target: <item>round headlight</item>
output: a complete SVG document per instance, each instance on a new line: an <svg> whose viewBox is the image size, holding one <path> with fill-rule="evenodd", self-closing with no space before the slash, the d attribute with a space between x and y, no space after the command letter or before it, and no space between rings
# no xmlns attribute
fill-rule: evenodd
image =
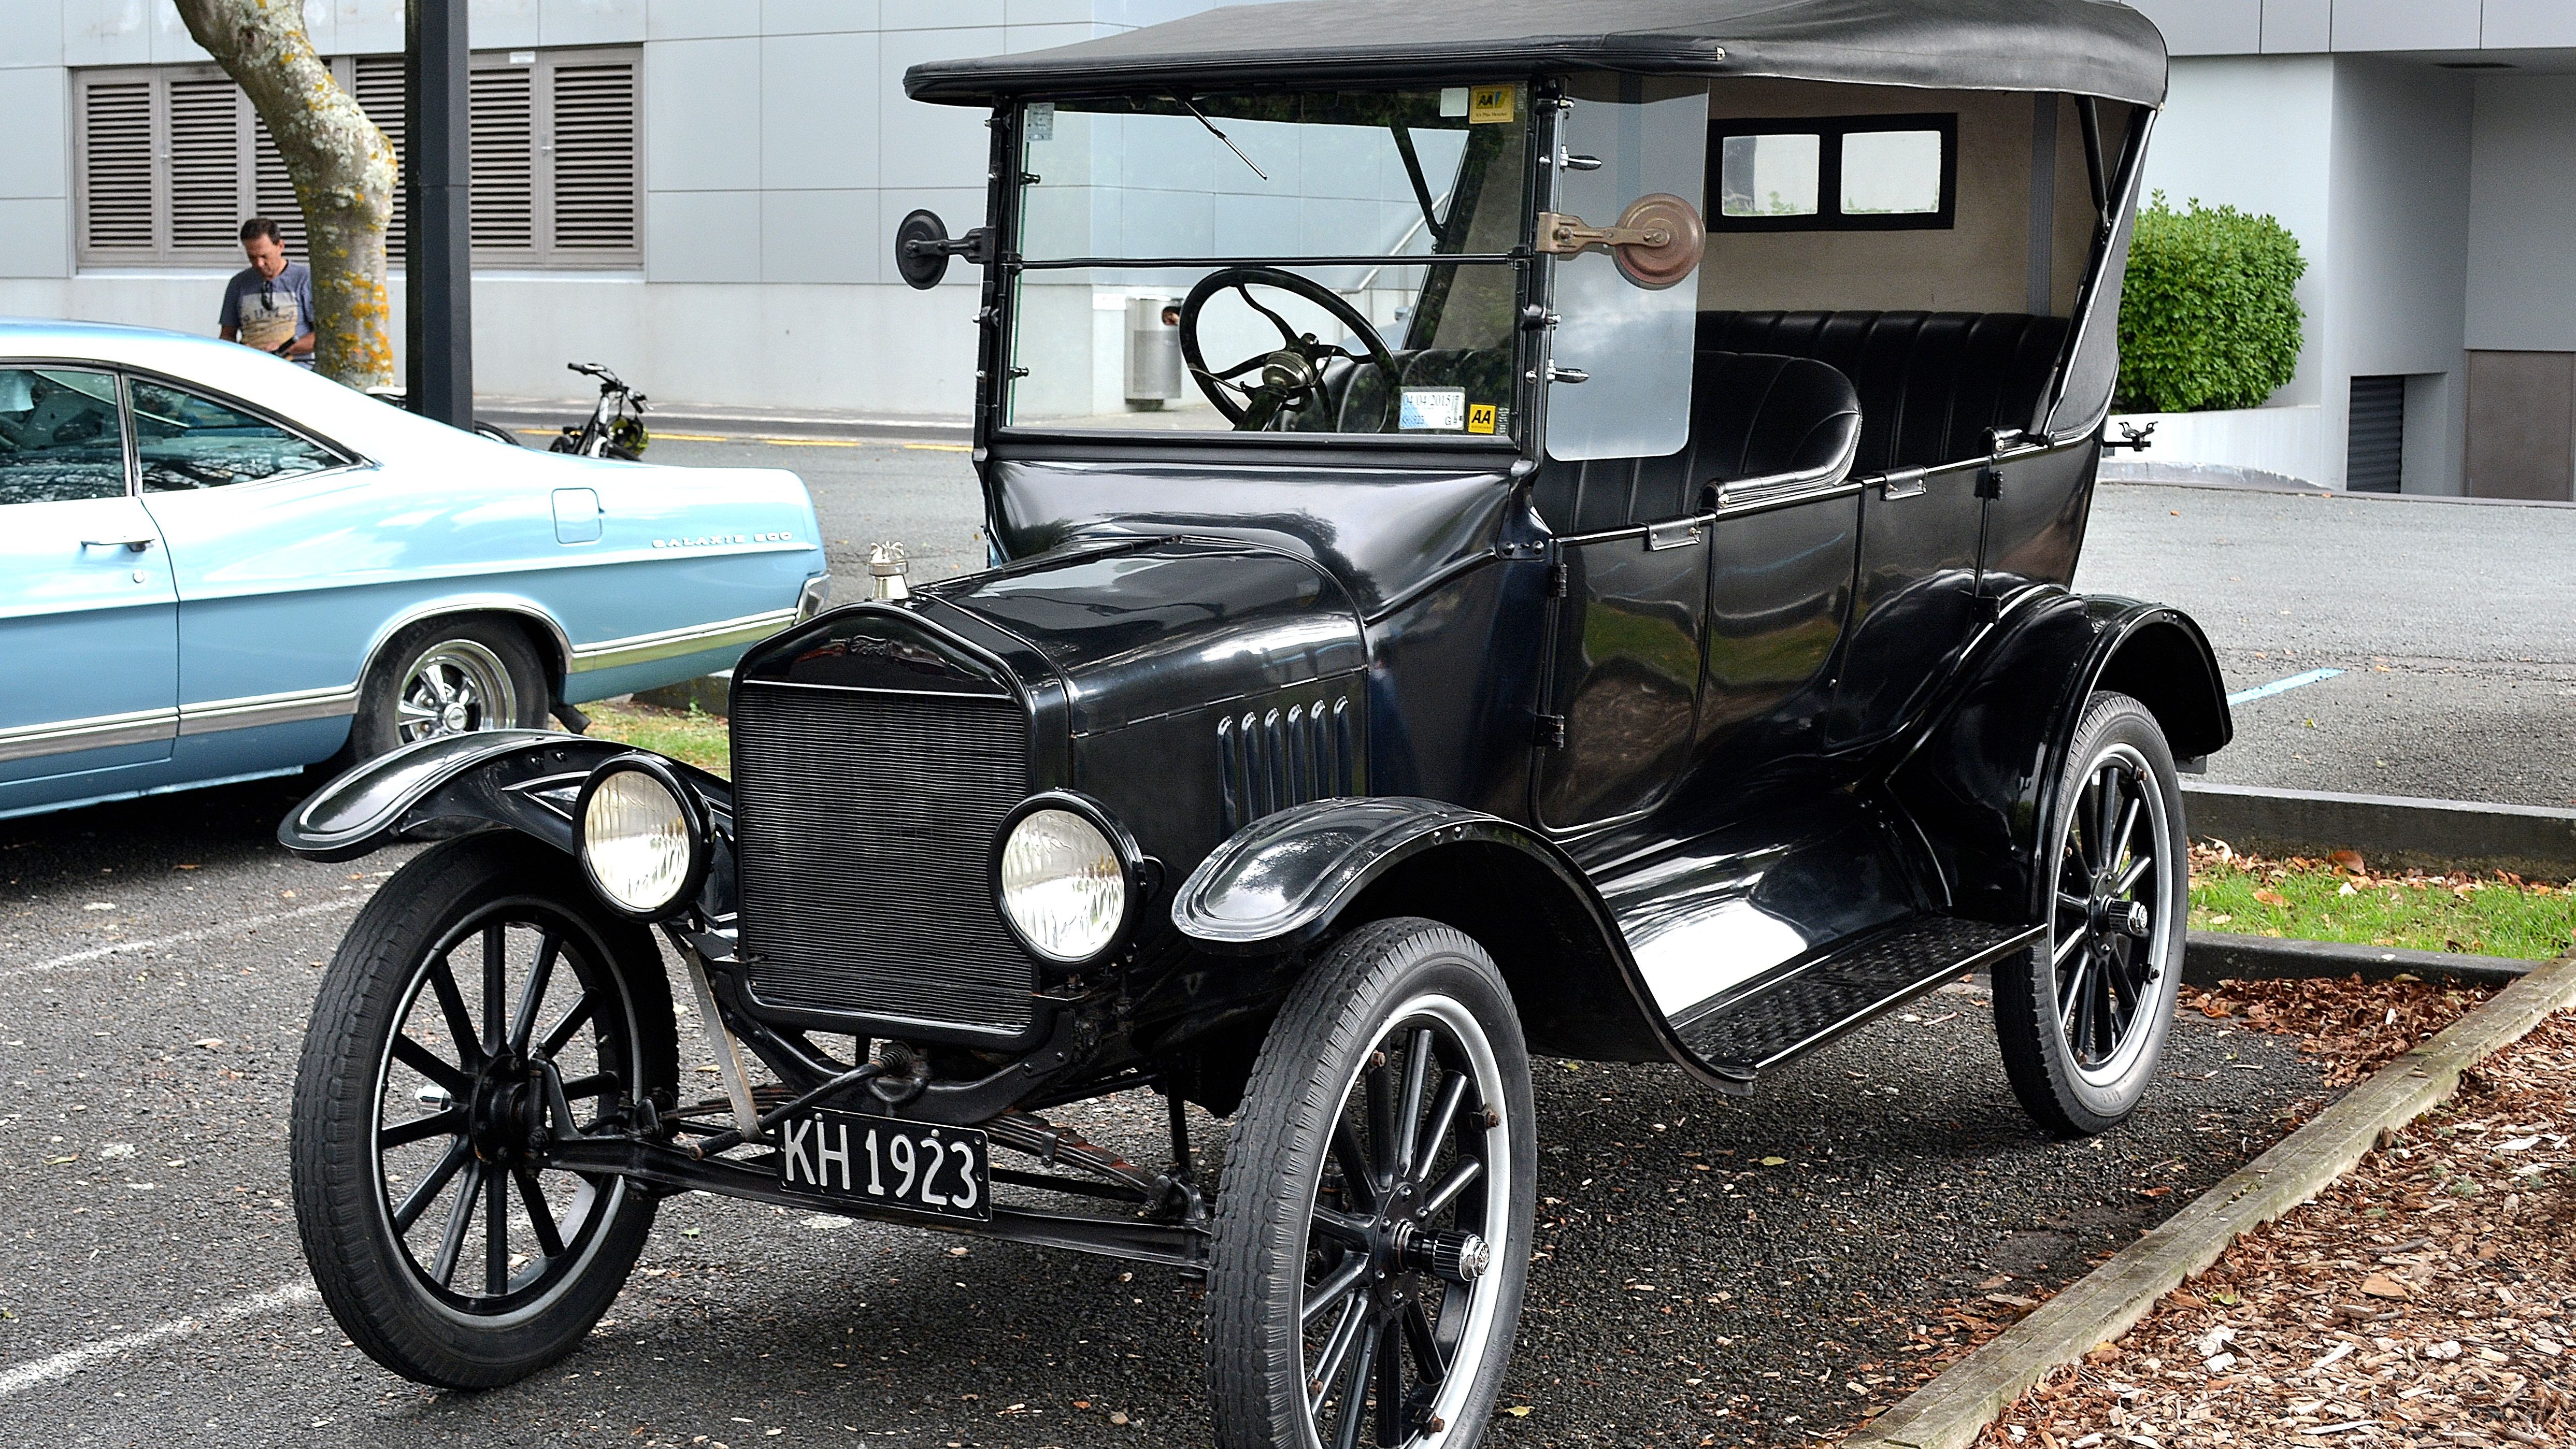
<svg viewBox="0 0 2576 1449"><path fill-rule="evenodd" d="M612 906L629 915L649 918L669 913L693 894L702 871L704 848L693 812L673 784L639 764L611 764L595 774L583 793L579 813L582 835L582 862L594 888Z"/></svg>
<svg viewBox="0 0 2576 1449"><path fill-rule="evenodd" d="M1074 810L1050 807L1032 810L1020 818L1004 841L998 869L1000 903L1025 945L1051 962L1085 963L1111 947L1125 923L1129 892L1126 863L1104 831Z"/></svg>

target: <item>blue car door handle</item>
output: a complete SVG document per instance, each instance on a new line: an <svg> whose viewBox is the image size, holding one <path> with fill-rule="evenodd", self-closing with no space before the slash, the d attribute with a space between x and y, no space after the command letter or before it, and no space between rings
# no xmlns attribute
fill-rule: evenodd
<svg viewBox="0 0 2576 1449"><path fill-rule="evenodd" d="M83 549L121 547L136 553L148 551L157 542L154 537L148 535L115 538L82 540Z"/></svg>

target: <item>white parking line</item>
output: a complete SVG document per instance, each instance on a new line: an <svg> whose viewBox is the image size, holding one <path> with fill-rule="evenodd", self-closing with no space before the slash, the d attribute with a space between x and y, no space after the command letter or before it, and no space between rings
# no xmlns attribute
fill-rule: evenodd
<svg viewBox="0 0 2576 1449"><path fill-rule="evenodd" d="M139 1331L78 1346L42 1360L0 1371L0 1399L6 1399L44 1383L60 1381L102 1359L113 1358L160 1341L180 1337L232 1321L318 1299L317 1289L308 1281L297 1281L263 1292L231 1300L201 1316L176 1319Z"/></svg>
<svg viewBox="0 0 2576 1449"><path fill-rule="evenodd" d="M357 909L365 904L367 893L354 898L334 900L265 915L247 917L217 925L149 940L116 943L34 963L0 968L0 980L10 980L49 973L109 957L163 949L249 931L268 925Z"/></svg>

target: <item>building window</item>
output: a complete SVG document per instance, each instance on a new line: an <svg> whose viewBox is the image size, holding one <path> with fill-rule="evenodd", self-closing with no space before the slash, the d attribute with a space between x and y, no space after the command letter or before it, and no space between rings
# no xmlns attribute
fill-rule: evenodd
<svg viewBox="0 0 2576 1449"><path fill-rule="evenodd" d="M238 224L254 214L278 220L290 254L303 257L305 227L280 155L247 99L218 68L198 66L80 71L74 96L78 254L82 266L238 264ZM488 267L634 268L641 265L640 64L634 51L519 51L475 57L471 78L472 230L475 264ZM403 60L388 54L331 60L335 75L401 155L405 154ZM388 263L403 263L406 206L398 185L387 240Z"/></svg>
<svg viewBox="0 0 2576 1449"><path fill-rule="evenodd" d="M1720 232L1949 229L1954 225L1957 177L1957 116L1951 113L1814 119L1722 120L1712 124L1710 192L1720 200L1709 226Z"/></svg>

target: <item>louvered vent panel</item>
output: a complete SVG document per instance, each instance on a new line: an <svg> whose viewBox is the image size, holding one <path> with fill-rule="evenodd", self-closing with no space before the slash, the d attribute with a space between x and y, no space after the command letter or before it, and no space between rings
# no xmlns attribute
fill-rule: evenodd
<svg viewBox="0 0 2576 1449"><path fill-rule="evenodd" d="M149 81L88 84L83 99L86 183L83 240L88 249L148 251L154 247L152 101Z"/></svg>
<svg viewBox="0 0 2576 1449"><path fill-rule="evenodd" d="M304 215L286 166L264 122L254 118L254 188L257 213L277 223L283 236L283 245L291 258L309 262Z"/></svg>
<svg viewBox="0 0 2576 1449"><path fill-rule="evenodd" d="M1217 724L1217 740L1225 793L1226 829L1230 831L1297 804L1357 793L1357 721L1350 697L1285 704L1270 704L1224 717Z"/></svg>
<svg viewBox="0 0 2576 1449"><path fill-rule="evenodd" d="M244 211L241 184L240 121L244 106L238 89L229 78L173 80L169 85L169 152L171 243L175 249L217 252L238 246L238 228L249 213ZM282 228L290 218L301 226L299 214L280 219Z"/></svg>
<svg viewBox="0 0 2576 1449"><path fill-rule="evenodd" d="M473 70L470 84L472 244L477 251L528 252L536 247L532 115L532 71L525 67Z"/></svg>
<svg viewBox="0 0 2576 1449"><path fill-rule="evenodd" d="M407 166L405 131L406 74L402 56L362 56L353 61L353 97L391 144L399 166ZM407 241L407 171L398 170L386 240L387 264L402 265Z"/></svg>
<svg viewBox="0 0 2576 1449"><path fill-rule="evenodd" d="M557 251L633 252L637 238L636 71L631 63L560 66L553 73L553 245Z"/></svg>

